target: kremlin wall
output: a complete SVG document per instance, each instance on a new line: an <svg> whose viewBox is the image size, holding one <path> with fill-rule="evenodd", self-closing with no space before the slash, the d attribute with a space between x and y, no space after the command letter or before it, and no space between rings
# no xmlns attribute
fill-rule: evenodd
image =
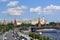
<svg viewBox="0 0 60 40"><path fill-rule="evenodd" d="M43 25L44 24L49 24L49 22L45 19L44 15L42 18L32 19L34 20L29 20L17 21L17 19L15 19L12 23L15 25L13 26L20 25L23 23L29 24L30 23L34 25L35 25L40 22L39 21L41 22L39 23ZM6 25L8 24L8 21L7 23L5 19L4 18L3 24Z"/></svg>

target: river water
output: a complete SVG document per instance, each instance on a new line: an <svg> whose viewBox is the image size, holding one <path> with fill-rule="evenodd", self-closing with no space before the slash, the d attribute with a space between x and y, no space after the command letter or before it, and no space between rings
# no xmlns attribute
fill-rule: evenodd
<svg viewBox="0 0 60 40"><path fill-rule="evenodd" d="M51 33L53 32L49 33L42 33L42 35L53 39L54 40L60 40L60 30L54 30L58 33Z"/></svg>

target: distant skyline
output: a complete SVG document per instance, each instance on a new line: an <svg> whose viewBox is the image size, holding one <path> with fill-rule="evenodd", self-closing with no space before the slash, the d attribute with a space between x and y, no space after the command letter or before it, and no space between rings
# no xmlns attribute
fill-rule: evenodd
<svg viewBox="0 0 60 40"><path fill-rule="evenodd" d="M27 19L30 20L28 19L32 20L36 18L42 18L40 17L45 16L45 18L49 21L55 21L59 20L60 22L60 0L0 0L0 21L3 21L5 18L7 21L14 20L16 18L18 20L23 20Z"/></svg>

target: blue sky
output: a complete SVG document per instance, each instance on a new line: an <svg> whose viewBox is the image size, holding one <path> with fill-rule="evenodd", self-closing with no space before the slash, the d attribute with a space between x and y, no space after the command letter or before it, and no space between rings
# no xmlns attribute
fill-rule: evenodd
<svg viewBox="0 0 60 40"><path fill-rule="evenodd" d="M0 0L0 21L3 21L4 19L4 18L8 21L14 20L15 18L19 20L26 19L32 19L30 20L37 18L42 18L40 17L45 16L45 18L49 21L54 21L59 20L60 22L60 0Z"/></svg>

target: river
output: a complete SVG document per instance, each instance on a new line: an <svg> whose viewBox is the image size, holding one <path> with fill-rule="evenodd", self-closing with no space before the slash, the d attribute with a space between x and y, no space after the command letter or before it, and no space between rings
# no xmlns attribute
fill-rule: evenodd
<svg viewBox="0 0 60 40"><path fill-rule="evenodd" d="M53 32L49 33L42 33L42 35L53 39L54 40L60 40L60 30L57 29L57 31L56 29L57 33L51 33Z"/></svg>

